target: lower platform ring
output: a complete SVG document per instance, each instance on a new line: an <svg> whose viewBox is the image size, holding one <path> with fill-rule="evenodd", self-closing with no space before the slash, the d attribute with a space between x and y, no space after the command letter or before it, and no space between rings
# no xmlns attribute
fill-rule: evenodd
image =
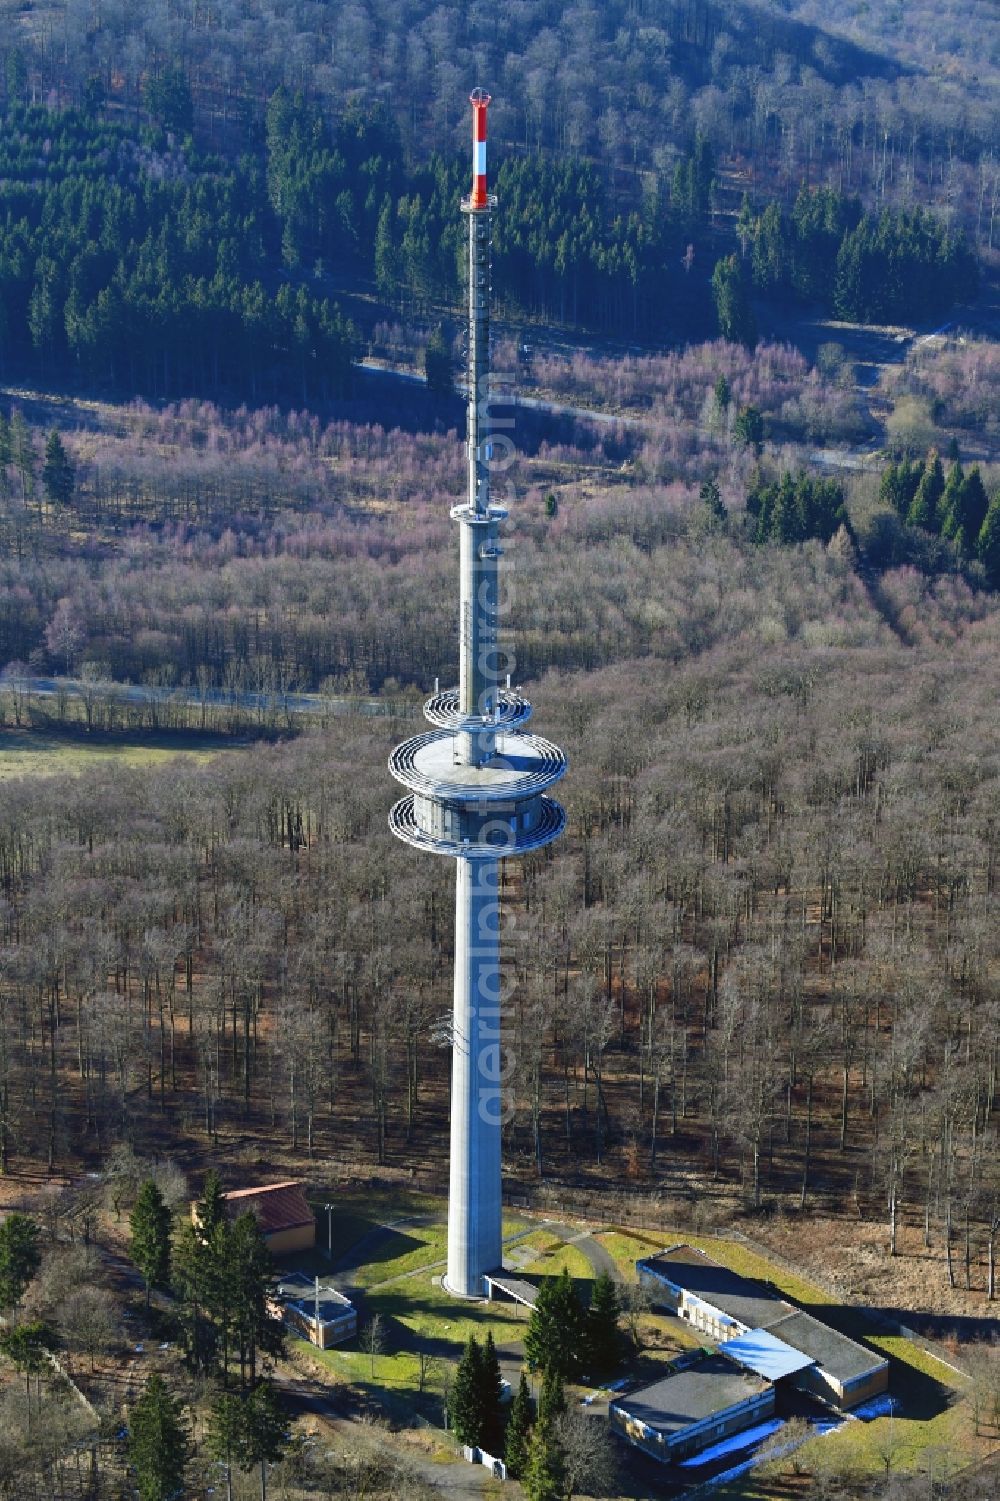
<svg viewBox="0 0 1000 1501"><path fill-rule="evenodd" d="M433 839L418 826L414 812L414 797L411 795L400 800L390 810L388 821L391 832L402 841L421 851L466 859L487 859L516 858L547 846L562 834L566 824L566 814L562 806L553 799L543 796L539 800L542 807L542 816L535 828L520 835L516 844L478 844Z"/></svg>

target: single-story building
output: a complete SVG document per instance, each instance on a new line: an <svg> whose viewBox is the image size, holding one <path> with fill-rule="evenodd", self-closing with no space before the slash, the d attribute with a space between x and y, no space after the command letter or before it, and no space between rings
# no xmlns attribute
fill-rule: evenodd
<svg viewBox="0 0 1000 1501"><path fill-rule="evenodd" d="M257 1217L265 1241L273 1256L313 1249L316 1241L316 1219L304 1195L301 1182L292 1180L225 1193L224 1200L227 1214L234 1219L250 1211Z"/></svg>
<svg viewBox="0 0 1000 1501"><path fill-rule="evenodd" d="M785 1375L795 1386L846 1410L888 1389L888 1361L785 1300L773 1289L729 1270L695 1247L681 1244L637 1262L638 1279L659 1305L668 1307L723 1347L740 1346L742 1336L767 1333L806 1358L797 1370L789 1369Z"/></svg>
<svg viewBox="0 0 1000 1501"><path fill-rule="evenodd" d="M357 1312L350 1300L330 1283L296 1272L281 1278L273 1290L271 1304L274 1316L282 1318L295 1330L320 1348L325 1349L351 1338L357 1333Z"/></svg>
<svg viewBox="0 0 1000 1501"><path fill-rule="evenodd" d="M846 1411L887 1390L889 1365L888 1361L804 1311L788 1305L786 1313L768 1326L769 1332L810 1358L812 1363L795 1381L799 1387Z"/></svg>
<svg viewBox="0 0 1000 1501"><path fill-rule="evenodd" d="M610 1427L634 1446L662 1462L677 1462L729 1436L755 1426L771 1417L775 1408L775 1390L773 1384L743 1368L720 1353L708 1354L700 1352L675 1363L670 1373L651 1385L616 1399L609 1404Z"/></svg>

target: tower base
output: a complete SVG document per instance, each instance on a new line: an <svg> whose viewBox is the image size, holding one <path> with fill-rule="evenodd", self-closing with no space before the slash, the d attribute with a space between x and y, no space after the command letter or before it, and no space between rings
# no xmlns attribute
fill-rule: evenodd
<svg viewBox="0 0 1000 1501"><path fill-rule="evenodd" d="M443 1286L453 1295L462 1298L484 1297L484 1276L499 1269L502 1259L501 1127L504 1111L499 944L500 908L497 859L457 859L450 1179L448 1217L448 1260Z"/></svg>

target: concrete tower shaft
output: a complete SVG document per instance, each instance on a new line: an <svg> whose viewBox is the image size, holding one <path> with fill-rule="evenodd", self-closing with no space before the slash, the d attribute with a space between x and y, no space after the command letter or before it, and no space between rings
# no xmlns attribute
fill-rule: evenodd
<svg viewBox="0 0 1000 1501"><path fill-rule="evenodd" d="M457 861L447 1288L459 1297L478 1297L484 1292L484 1276L501 1267L501 1127L504 1114L500 949L500 859L545 846L562 832L566 815L546 791L566 773L566 758L555 745L523 730L532 709L521 693L500 685L498 638L498 529L507 512L490 503L490 374L489 329L491 219L495 201L487 192L486 153L488 95L477 89L473 94L473 184L461 207L468 220L468 297L469 343L467 431L468 495L451 513L460 531L459 685L433 695L424 710L434 729L399 744L388 759L391 772L410 792L392 808L389 820L394 835L420 850L452 856Z"/></svg>

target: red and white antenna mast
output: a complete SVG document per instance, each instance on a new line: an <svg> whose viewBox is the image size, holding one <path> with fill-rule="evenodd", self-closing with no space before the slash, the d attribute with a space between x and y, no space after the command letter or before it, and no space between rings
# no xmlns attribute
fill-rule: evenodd
<svg viewBox="0 0 1000 1501"><path fill-rule="evenodd" d="M492 97L482 89L477 87L470 96L473 112L473 186L469 206L474 210L488 208L486 153L487 129L487 111Z"/></svg>

